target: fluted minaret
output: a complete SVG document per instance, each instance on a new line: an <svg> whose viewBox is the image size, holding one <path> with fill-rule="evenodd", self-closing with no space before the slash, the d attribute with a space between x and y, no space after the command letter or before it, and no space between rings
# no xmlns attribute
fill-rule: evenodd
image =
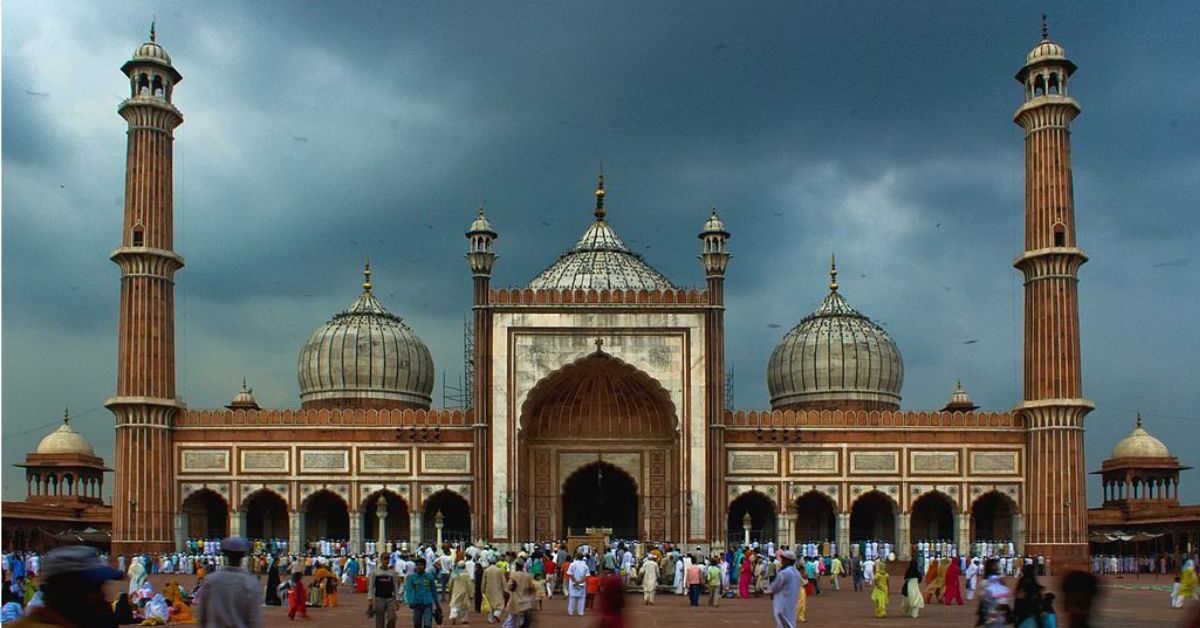
<svg viewBox="0 0 1200 628"><path fill-rule="evenodd" d="M173 418L180 408L175 391L174 273L185 264L173 248L173 131L184 119L172 103L173 88L183 79L158 41L152 25L149 41L138 47L121 69L130 79L130 97L120 104L118 111L128 124L124 217L121 245L110 256L121 270L117 392L106 404L115 416L116 425L113 554L169 551L175 548L172 433Z"/></svg>
<svg viewBox="0 0 1200 628"><path fill-rule="evenodd" d="M1024 87L1024 102L1013 118L1025 131L1026 186L1025 191L1025 251L1013 264L1024 274L1024 398L1019 408L1028 427L1025 508L1026 516L1025 555L1047 555L1059 571L1067 567L1086 568L1088 550L1086 511L1083 418L1094 406L1083 398L1081 371L1077 279L1078 268L1088 259L1076 242L1069 124L1080 112L1080 106L1068 95L1069 78L1077 67L1066 58L1064 49L1049 39L1043 22L1042 40L1027 54L1027 61L1015 77Z"/></svg>

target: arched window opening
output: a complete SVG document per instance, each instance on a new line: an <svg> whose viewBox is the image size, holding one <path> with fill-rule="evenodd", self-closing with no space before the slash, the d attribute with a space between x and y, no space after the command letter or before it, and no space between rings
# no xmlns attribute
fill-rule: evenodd
<svg viewBox="0 0 1200 628"><path fill-rule="evenodd" d="M471 541L471 522L469 505L465 499L453 491L443 490L425 499L424 504L422 529L425 542L435 542L437 538L437 516L440 511L442 517L442 539L444 543L455 541Z"/></svg>
<svg viewBox="0 0 1200 628"><path fill-rule="evenodd" d="M729 547L737 547L745 544L745 516L750 514L750 541L761 543L776 540L776 531L777 519L774 504L768 497L761 493L753 491L741 495L731 502L728 510L727 529Z"/></svg>
<svg viewBox="0 0 1200 628"><path fill-rule="evenodd" d="M895 542L895 509L892 501L880 492L872 491L861 496L854 504L851 511L851 520L850 524L851 540L856 545L864 541Z"/></svg>
<svg viewBox="0 0 1200 628"><path fill-rule="evenodd" d="M798 544L820 544L836 541L836 516L834 504L829 497L815 491L805 494L796 501L797 519L796 539Z"/></svg>
<svg viewBox="0 0 1200 628"><path fill-rule="evenodd" d="M383 539L385 543L390 542L397 544L408 541L410 537L410 513L407 503L398 495L389 491L379 491L367 499L362 508L364 541L371 543L377 543L380 538L380 526L379 515L384 514L383 529ZM386 551L386 548L377 548L376 552Z"/></svg>
<svg viewBox="0 0 1200 628"><path fill-rule="evenodd" d="M228 507L224 499L212 490L202 489L188 496L183 503L181 510L187 517L187 538L194 539L216 540L228 536L228 524L229 518Z"/></svg>
<svg viewBox="0 0 1200 628"><path fill-rule="evenodd" d="M611 528L613 538L637 538L639 534L637 497L638 491L636 483L630 475L614 465L604 462L596 462L580 468L567 479L563 486L563 536L586 534L587 528Z"/></svg>
<svg viewBox="0 0 1200 628"><path fill-rule="evenodd" d="M245 534L249 539L269 541L286 541L289 535L289 518L287 504L278 494L267 490L260 490L242 502L246 518L246 525Z"/></svg>

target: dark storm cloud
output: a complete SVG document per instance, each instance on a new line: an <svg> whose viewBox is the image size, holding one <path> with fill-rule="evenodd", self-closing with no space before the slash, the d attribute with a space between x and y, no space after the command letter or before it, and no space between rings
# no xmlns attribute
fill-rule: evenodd
<svg viewBox="0 0 1200 628"><path fill-rule="evenodd" d="M8 437L54 420L68 403L82 413L77 426L111 459L112 419L99 405L113 391L118 281L107 254L119 240L125 125L113 112L128 87L118 69L157 13L160 39L185 77L175 97L186 118L176 140L176 247L188 260L177 285L179 391L195 408L224 405L245 375L265 406L296 406L295 358L311 331L356 296L364 256L371 256L377 295L427 340L441 373L455 381L461 371L461 331L471 298L461 232L483 202L501 235L495 284L521 286L571 244L588 223L595 168L605 162L612 222L628 244L680 285L702 285L695 235L714 202L734 235L727 290L728 353L740 408L766 407L765 362L777 340L825 296L829 254L837 251L843 294L895 336L906 362L905 407L940 408L959 377L985 409L1010 409L1020 398L1021 284L1011 264L1022 242L1023 146L1011 117L1021 95L1013 76L1036 37L1041 6L938 4L734 5L723 3L434 4L256 3L5 4L3 56L4 457L16 459L35 445L43 431ZM1080 241L1093 259L1080 272L1086 389L1099 408L1088 418L1088 467L1095 469L1142 408L1151 430L1164 437L1197 432L1194 313L1200 297L1193 261L1200 176L1197 13L1182 4L1055 8L1050 29L1081 67L1071 88L1085 110L1072 129ZM1200 439L1169 439L1184 462L1200 461ZM5 469L5 496L19 496L17 476ZM1184 497L1200 498L1200 481L1188 480Z"/></svg>

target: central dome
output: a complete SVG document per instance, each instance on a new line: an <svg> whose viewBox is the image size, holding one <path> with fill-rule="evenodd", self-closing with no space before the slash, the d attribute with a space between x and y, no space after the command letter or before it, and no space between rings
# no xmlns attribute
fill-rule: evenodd
<svg viewBox="0 0 1200 628"><path fill-rule="evenodd" d="M299 353L298 374L302 406L308 408L341 408L352 407L385 408L396 407L429 409L434 380L434 365L428 348L401 318L387 311L371 292L369 263L362 293L348 309L338 314L315 331Z"/></svg>
<svg viewBox="0 0 1200 628"><path fill-rule="evenodd" d="M605 193L601 172L596 193L597 202L594 221L571 249L560 256L557 261L534 278L528 286L533 289L576 289L669 290L675 288L664 275L650 266L638 255L629 250L606 220L606 212L603 205Z"/></svg>
<svg viewBox="0 0 1200 628"><path fill-rule="evenodd" d="M838 292L836 281L831 281L830 292L817 309L786 334L774 350L769 361L767 378L772 407L776 409L852 409L873 410L898 409L903 378L903 362L894 341L882 328L852 308ZM830 274L836 279L835 265Z"/></svg>

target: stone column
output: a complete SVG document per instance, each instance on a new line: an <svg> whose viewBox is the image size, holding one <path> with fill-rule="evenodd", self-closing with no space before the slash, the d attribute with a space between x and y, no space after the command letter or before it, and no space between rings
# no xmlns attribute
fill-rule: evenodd
<svg viewBox="0 0 1200 628"><path fill-rule="evenodd" d="M970 542L970 515L967 513L959 513L956 518L956 533L957 549L959 556L966 556L970 554L969 550Z"/></svg>
<svg viewBox="0 0 1200 628"><path fill-rule="evenodd" d="M186 551L186 545L189 522L188 513L182 511L178 513L176 520L176 526L175 541L176 551L182 552Z"/></svg>
<svg viewBox="0 0 1200 628"><path fill-rule="evenodd" d="M895 550L898 560L902 560L907 561L911 559L911 549L910 530L911 516L909 512L897 513L896 520L896 546Z"/></svg>
<svg viewBox="0 0 1200 628"><path fill-rule="evenodd" d="M849 549L851 545L850 532L850 513L839 513L836 517L836 523L835 536L837 545L838 553L844 556L849 556Z"/></svg>

